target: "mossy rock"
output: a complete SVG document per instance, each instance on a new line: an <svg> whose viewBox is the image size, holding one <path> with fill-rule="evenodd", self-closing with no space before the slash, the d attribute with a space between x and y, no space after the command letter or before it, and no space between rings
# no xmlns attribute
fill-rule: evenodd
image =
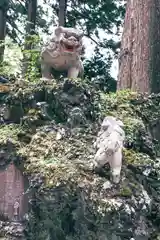
<svg viewBox="0 0 160 240"><path fill-rule="evenodd" d="M129 239L133 238L137 240L141 237L149 238L154 231L159 231L158 216L160 214L159 207L159 200L160 188L158 171L160 166L156 162L156 158L154 136L150 128L152 121L156 121L159 116L159 106L158 108L159 95L155 96L143 97L140 95L127 90L109 94L102 93L90 88L85 81L79 81L79 79L65 80L61 81L32 83L20 82L11 85L11 91L4 101L8 105L21 102L24 112L25 121L22 117L19 124L9 124L0 126L0 132L2 136L0 143L5 144L9 138L15 147L16 157L23 159L24 163L25 173L30 177L30 188L34 192L26 230L30 239L38 240L49 239L61 240L116 239ZM115 186L112 182L106 190L103 186L109 180L107 167L103 175L97 174L90 168L95 152L93 144L100 126L100 121L107 115L115 116L124 122L124 128L126 135L126 140L123 152L123 162L121 182ZM87 124L72 129L66 125L68 116L71 109L76 106L80 107L83 111L87 120ZM48 105L48 112L51 119L41 118L41 112L34 106L41 101L45 101ZM57 132L62 129L65 130L65 134L59 140L57 137ZM149 167L149 173L144 174L144 169ZM148 110L151 105L152 110Z"/></svg>
<svg viewBox="0 0 160 240"><path fill-rule="evenodd" d="M148 166L153 164L154 160L149 157L148 155L143 153L137 152L131 149L127 150L129 149L124 149L123 152L124 156L124 160L126 164L131 164L135 166L143 166L148 165Z"/></svg>

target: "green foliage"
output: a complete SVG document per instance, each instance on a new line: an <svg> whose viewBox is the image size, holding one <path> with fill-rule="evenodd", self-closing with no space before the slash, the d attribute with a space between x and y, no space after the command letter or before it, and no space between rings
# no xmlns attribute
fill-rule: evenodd
<svg viewBox="0 0 160 240"><path fill-rule="evenodd" d="M116 90L116 83L115 79L112 78L110 74L110 70L112 62L111 56L103 58L105 57L102 56L104 55L99 52L99 48L97 46L95 50L95 55L89 60L84 61L85 75L88 79L88 84L90 84L94 86L97 90L100 90L106 92L110 92L108 91L115 92Z"/></svg>
<svg viewBox="0 0 160 240"><path fill-rule="evenodd" d="M29 81L34 82L34 81L38 81L40 76L40 69L39 71L40 65L40 54L41 40L39 36L35 35L31 35L26 38L24 49L23 52L24 59L23 57L22 66L23 70L25 74L25 78Z"/></svg>
<svg viewBox="0 0 160 240"><path fill-rule="evenodd" d="M68 1L67 16L67 26L76 26L84 31L85 35L93 41L96 47L95 50L94 55L91 59L86 61L85 66L85 75L89 80L90 83L97 89L103 90L104 92L115 91L116 87L116 81L110 76L110 69L112 61L112 57L109 51L112 50L116 55L119 48L119 44L109 37L106 34L116 35L112 31L114 26L116 30L116 34L118 34L120 26L124 16L124 8L120 1L115 0L103 1L100 2L96 0L87 3L87 5L82 1L75 0L73 5L73 1ZM15 1L9 1L7 16L7 35L22 48L26 38L25 46L32 44L28 42L28 36L26 36L25 25L27 17L27 5L25 2ZM36 50L35 48L25 47L26 50L22 52L25 56L22 62L23 66L23 73L26 72L26 79L30 81L37 81L37 79L40 75L40 65L39 63L40 49ZM49 28L55 21L55 19L48 19L48 13L46 9L49 3L49 11L54 10L53 14L57 15L58 11L58 2L53 2L49 1L44 1L44 5L38 6L37 10L36 27L35 31L38 35L41 31L49 34ZM104 30L105 37L101 38L99 30ZM29 41L33 43L37 41L31 37ZM101 52L105 49L105 53Z"/></svg>
<svg viewBox="0 0 160 240"><path fill-rule="evenodd" d="M6 31L7 35L8 36L16 43L21 44L22 40L24 36L23 25L24 27L24 16L25 16L27 12L26 13L25 5L23 1L14 1L8 0L8 8L6 21L7 21ZM19 27L20 25L21 27L21 28Z"/></svg>
<svg viewBox="0 0 160 240"><path fill-rule="evenodd" d="M1 75L3 75L10 78L13 76L16 76L20 74L21 72L20 64L21 64L22 55L21 48L10 39L8 38L6 38L5 43L3 43L5 47L4 57L4 61L1 63L0 67L0 71Z"/></svg>
<svg viewBox="0 0 160 240"><path fill-rule="evenodd" d="M105 92L114 91L116 90L116 81L112 78L110 74L110 70L113 59L113 54L110 53L118 54L119 48L119 42L112 39L112 37L119 34L119 27L120 27L124 17L124 7L120 0L116 0L100 1L100 2L96 0L87 2L87 4L82 0L77 0L73 2L68 0L68 4L70 7L67 11L67 26L76 26L84 31L85 36L87 36L95 46L94 55L89 59L85 63L85 75L95 87ZM55 9L57 8L57 4L51 6Z"/></svg>
<svg viewBox="0 0 160 240"><path fill-rule="evenodd" d="M9 39L5 39L5 45L3 41L3 45L5 46L4 61L1 63L0 68L0 74L12 79L13 76L17 77L19 74L20 76L22 71L26 72L25 76L25 80L33 82L35 81L39 81L40 73L40 55L41 41L40 37L36 35L31 35L26 42L27 45L31 45L31 49L27 49L23 50L15 43Z"/></svg>
<svg viewBox="0 0 160 240"><path fill-rule="evenodd" d="M98 36L99 34L98 29L105 29L105 31L109 33L112 32L112 27L116 25L117 29L118 29L121 23L121 18L124 14L124 10L120 3L122 2L118 1L112 0L98 2L98 0L90 1L87 2L87 6L86 4L83 0L79 0L74 2L69 2L71 7L68 11L68 14L67 25L70 25L74 26L80 23L84 24L82 25L86 33L86 35L91 36L95 35ZM117 2L118 4L119 2L120 6L118 6Z"/></svg>
<svg viewBox="0 0 160 240"><path fill-rule="evenodd" d="M10 1L8 0L1 0L0 4L0 8L5 9L7 9Z"/></svg>

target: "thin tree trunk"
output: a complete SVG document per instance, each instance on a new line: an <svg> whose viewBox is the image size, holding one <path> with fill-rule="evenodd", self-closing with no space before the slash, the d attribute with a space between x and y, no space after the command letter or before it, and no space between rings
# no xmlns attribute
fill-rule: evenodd
<svg viewBox="0 0 160 240"><path fill-rule="evenodd" d="M27 11L28 15L27 17L26 34L25 41L24 50L27 51L32 49L33 41L32 43L33 39L32 40L31 35L34 35L35 33L36 20L37 8L37 0L26 0ZM22 73L23 77L25 77L27 72L28 66L30 59L29 57L28 59L26 52L24 52L23 60Z"/></svg>
<svg viewBox="0 0 160 240"><path fill-rule="evenodd" d="M141 92L155 92L160 91L160 77L159 79L160 71L160 25L159 21L160 17L160 0L128 0L126 9L126 13L122 38L121 46L121 50L119 60L119 74L118 78L117 89L124 89L128 88L134 91Z"/></svg>
<svg viewBox="0 0 160 240"><path fill-rule="evenodd" d="M6 20L7 8L6 6L2 6L1 8L0 6L0 64L3 61L4 53L5 46L4 45L5 38L6 32Z"/></svg>
<svg viewBox="0 0 160 240"><path fill-rule="evenodd" d="M66 18L66 14L67 4L67 0L60 0L59 3L59 17L58 15L59 19L59 26L65 26Z"/></svg>
<svg viewBox="0 0 160 240"><path fill-rule="evenodd" d="M36 18L37 10L37 0L28 0L27 4L28 6L28 16L26 30L26 40L25 49L29 50L30 48L31 50L31 45L33 44L27 42L30 40L30 35L34 35L35 33Z"/></svg>
<svg viewBox="0 0 160 240"><path fill-rule="evenodd" d="M160 0L154 0L152 6L151 10L150 8L151 13L150 28L150 34L149 32L150 40L150 63L149 67L150 79L150 86L151 92L158 93L160 93Z"/></svg>

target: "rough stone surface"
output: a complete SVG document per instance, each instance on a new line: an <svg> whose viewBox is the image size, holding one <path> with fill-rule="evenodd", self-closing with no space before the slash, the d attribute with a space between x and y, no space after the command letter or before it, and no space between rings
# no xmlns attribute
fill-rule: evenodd
<svg viewBox="0 0 160 240"><path fill-rule="evenodd" d="M25 179L20 170L16 168L12 161L9 165L7 165L2 169L0 171L0 181L1 185L0 192L0 212L3 213L3 217L9 219L7 220L13 221L17 220L18 221L22 221L24 216L28 209L27 208L27 196L23 193L25 193Z"/></svg>
<svg viewBox="0 0 160 240"><path fill-rule="evenodd" d="M8 222L0 221L0 230L1 236L4 235L5 237L0 238L0 239L5 240L24 240L26 239L24 233L24 227L21 223L13 222L12 223Z"/></svg>
<svg viewBox="0 0 160 240"><path fill-rule="evenodd" d="M78 80L65 80L58 83L45 82L33 83L18 82L10 86L10 93L3 98L3 102L9 110L12 105L17 104L24 114L15 122L15 118L4 119L4 124L0 125L1 139L0 144L4 146L9 140L16 151L12 154L17 164L23 163L25 171L29 178L30 184L27 192L33 192L30 201L30 209L25 220L25 234L27 239L42 240L46 239L63 240L126 240L130 239L141 240L158 240L160 236L160 196L160 162L158 156L159 150L159 143L156 139L155 129L153 123L158 121L160 114L160 95L143 96L127 91L122 91L106 95L100 92L96 92L85 83ZM123 161L121 181L117 185L110 183L108 167L104 167L99 173L94 172L91 165L95 152L93 146L103 118L108 115L117 117L123 122L126 136L123 154ZM70 126L67 121L73 108L78 107L85 120L81 124ZM6 162L11 159L8 154L12 153L6 151Z"/></svg>

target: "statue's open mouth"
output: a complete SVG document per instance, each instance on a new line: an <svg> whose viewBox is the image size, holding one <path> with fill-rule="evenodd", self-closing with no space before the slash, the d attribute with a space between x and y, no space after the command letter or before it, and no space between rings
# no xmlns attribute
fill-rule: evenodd
<svg viewBox="0 0 160 240"><path fill-rule="evenodd" d="M72 46L64 44L64 49L65 51L74 52L74 48L75 50L74 46Z"/></svg>
<svg viewBox="0 0 160 240"><path fill-rule="evenodd" d="M75 52L76 50L79 46L79 42L77 41L75 40L77 39L71 39L73 40L63 38L61 41L62 47L63 45L63 50L67 52Z"/></svg>

